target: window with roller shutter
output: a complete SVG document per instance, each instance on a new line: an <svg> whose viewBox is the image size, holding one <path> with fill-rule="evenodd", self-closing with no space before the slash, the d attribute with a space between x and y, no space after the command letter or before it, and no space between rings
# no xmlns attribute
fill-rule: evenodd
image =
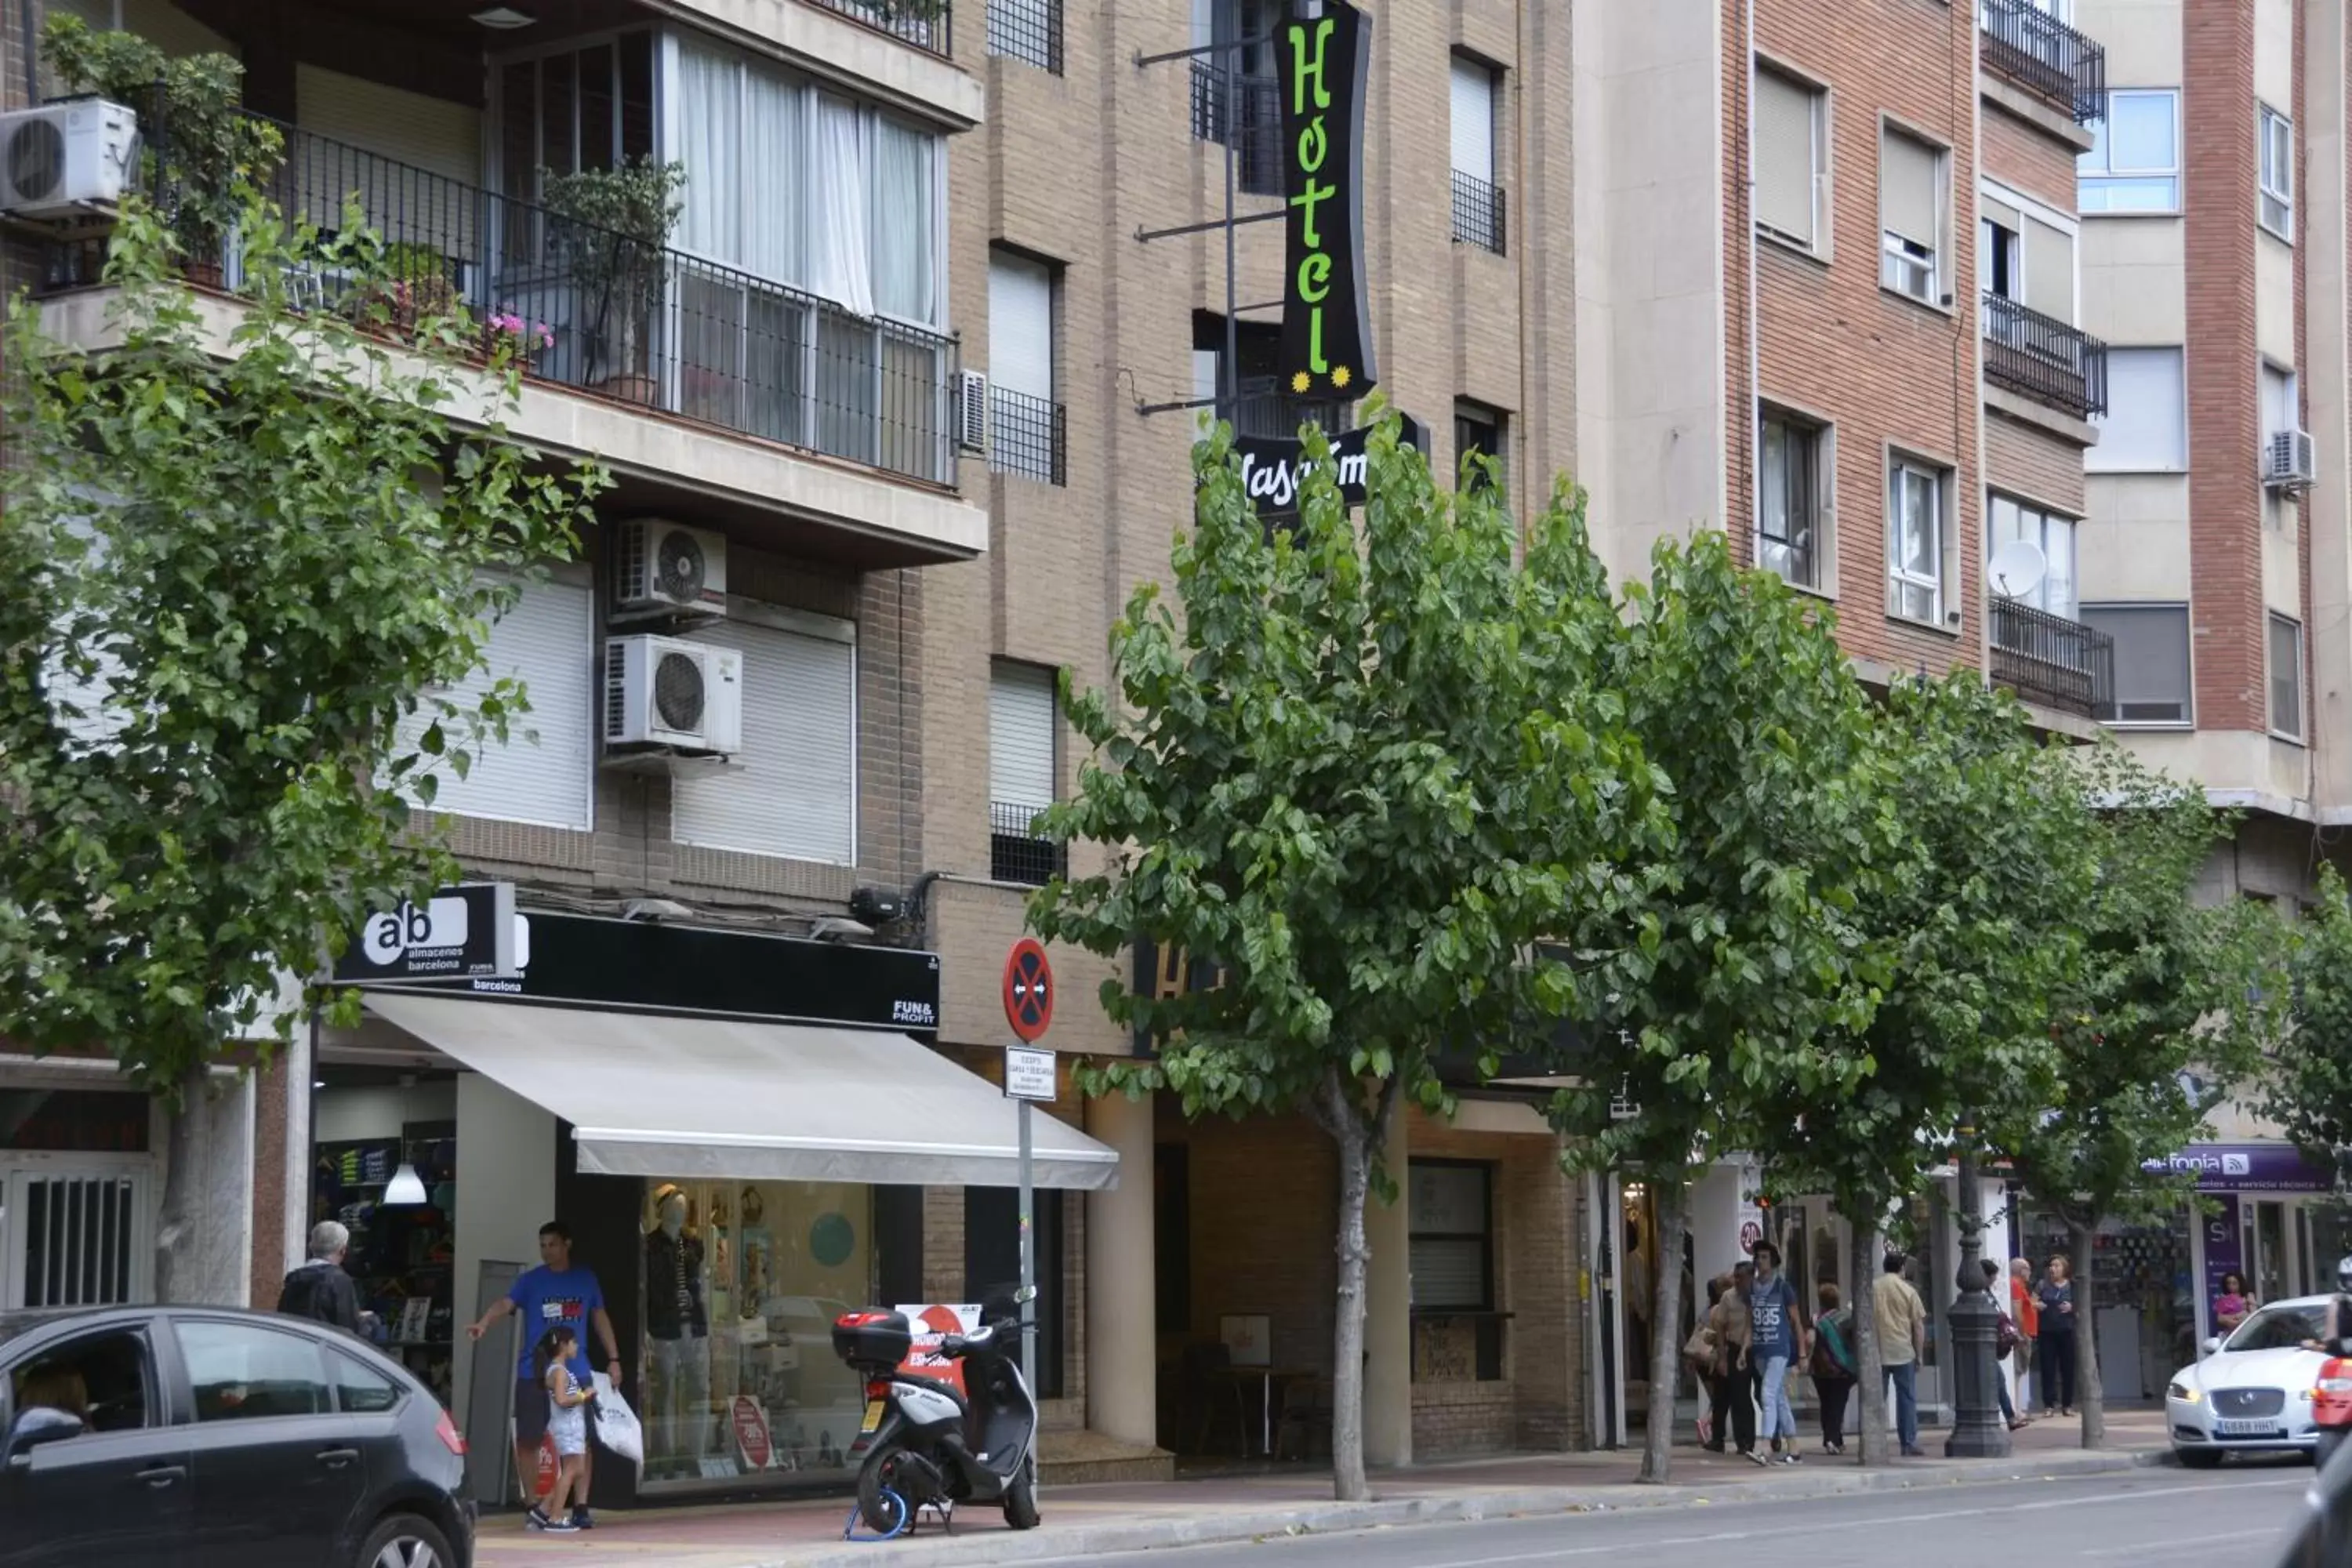
<svg viewBox="0 0 2352 1568"><path fill-rule="evenodd" d="M1880 140L1880 200L1883 235L1882 283L1887 289L1925 303L1940 303L1945 292L1942 272L1943 152L1889 125L1882 125Z"/></svg>
<svg viewBox="0 0 2352 1568"><path fill-rule="evenodd" d="M1059 725L1055 671L1051 668L999 660L992 668L990 698L991 875L994 880L1038 886L1062 871L1066 864L1061 848L1037 835L1035 818L1058 797L1056 744Z"/></svg>
<svg viewBox="0 0 2352 1568"><path fill-rule="evenodd" d="M1754 71L1755 222L1765 232L1810 250L1825 251L1829 237L1820 217L1821 199L1826 182L1825 93L1760 64Z"/></svg>
<svg viewBox="0 0 2352 1568"><path fill-rule="evenodd" d="M1482 1382L1501 1377L1501 1318L1496 1312L1492 1165L1475 1162L1416 1159L1408 1162L1407 1195L1411 1304L1415 1337L1451 1341L1454 1355L1467 1350L1472 1356L1471 1377ZM1435 1343L1415 1349L1416 1377L1453 1357L1439 1353ZM1439 1371L1438 1377L1460 1374Z"/></svg>
<svg viewBox="0 0 2352 1568"><path fill-rule="evenodd" d="M736 769L712 775L679 777L672 784L672 837L682 844L838 865L856 863L856 647L851 622L765 606L759 624L741 618L696 631L692 640L735 649L743 658L742 743Z"/></svg>
<svg viewBox="0 0 2352 1568"><path fill-rule="evenodd" d="M1499 254L1505 250L1505 219L1503 197L1496 177L1495 145L1498 72L1486 62L1457 54L1452 58L1450 78L1451 157L1454 239Z"/></svg>
<svg viewBox="0 0 2352 1568"><path fill-rule="evenodd" d="M445 693L449 700L470 707L498 679L511 677L523 683L530 710L515 721L506 744L486 746L462 779L444 765L434 770L438 781L432 811L584 831L593 826L593 610L591 588L562 581L526 584L513 606L490 626L483 670ZM402 722L399 743L412 748L437 715L425 706Z"/></svg>

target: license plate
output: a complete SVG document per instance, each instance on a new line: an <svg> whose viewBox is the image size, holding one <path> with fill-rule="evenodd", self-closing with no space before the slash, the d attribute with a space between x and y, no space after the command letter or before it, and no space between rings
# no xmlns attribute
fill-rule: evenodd
<svg viewBox="0 0 2352 1568"><path fill-rule="evenodd" d="M2215 1435L2223 1437L2267 1437L2280 1435L2276 1426L2272 1421L2256 1419L2219 1419L2213 1423Z"/></svg>
<svg viewBox="0 0 2352 1568"><path fill-rule="evenodd" d="M877 1400L866 1403L861 1428L862 1433L870 1434L877 1430L883 1417L885 1406L883 1402Z"/></svg>

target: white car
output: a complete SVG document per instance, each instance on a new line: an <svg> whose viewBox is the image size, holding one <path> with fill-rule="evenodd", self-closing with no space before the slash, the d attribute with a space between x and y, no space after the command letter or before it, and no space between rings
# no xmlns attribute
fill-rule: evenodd
<svg viewBox="0 0 2352 1568"><path fill-rule="evenodd" d="M2264 1305L2224 1340L2206 1340L2200 1362L2175 1373L2167 1390L2166 1413L2172 1447L2183 1465L2192 1468L2212 1468L2229 1453L2314 1453L2318 1441L2312 1408L2316 1380L2326 1355L2307 1346L2323 1334L2332 1297L2315 1296Z"/></svg>

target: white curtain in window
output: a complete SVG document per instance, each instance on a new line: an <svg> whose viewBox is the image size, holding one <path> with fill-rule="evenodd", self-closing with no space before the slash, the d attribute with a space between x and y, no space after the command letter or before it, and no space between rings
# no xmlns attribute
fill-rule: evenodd
<svg viewBox="0 0 2352 1568"><path fill-rule="evenodd" d="M813 172L808 287L858 315L871 315L876 306L871 282L870 162L866 121L854 104L819 93L814 116L816 143Z"/></svg>
<svg viewBox="0 0 2352 1568"><path fill-rule="evenodd" d="M741 219L743 233L740 266L761 278L800 284L807 272L802 251L806 91L800 84L755 66L747 68L742 118L743 166L749 174Z"/></svg>
<svg viewBox="0 0 2352 1568"><path fill-rule="evenodd" d="M742 68L734 58L680 41L678 51L679 158L688 174L679 233L682 249L733 265L742 262L741 220L748 205L742 192L740 150Z"/></svg>
<svg viewBox="0 0 2352 1568"><path fill-rule="evenodd" d="M933 138L885 117L874 121L874 232L873 293L875 308L887 314L926 323L934 321Z"/></svg>

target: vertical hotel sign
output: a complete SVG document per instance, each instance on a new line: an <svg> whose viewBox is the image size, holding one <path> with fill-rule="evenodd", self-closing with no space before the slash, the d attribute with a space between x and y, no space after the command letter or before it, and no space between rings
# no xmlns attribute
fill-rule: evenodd
<svg viewBox="0 0 2352 1568"><path fill-rule="evenodd" d="M1286 276L1280 367L1285 388L1294 396L1354 398L1368 393L1377 382L1363 281L1361 173L1370 21L1343 0L1306 0L1283 25L1278 56L1287 205Z"/></svg>

